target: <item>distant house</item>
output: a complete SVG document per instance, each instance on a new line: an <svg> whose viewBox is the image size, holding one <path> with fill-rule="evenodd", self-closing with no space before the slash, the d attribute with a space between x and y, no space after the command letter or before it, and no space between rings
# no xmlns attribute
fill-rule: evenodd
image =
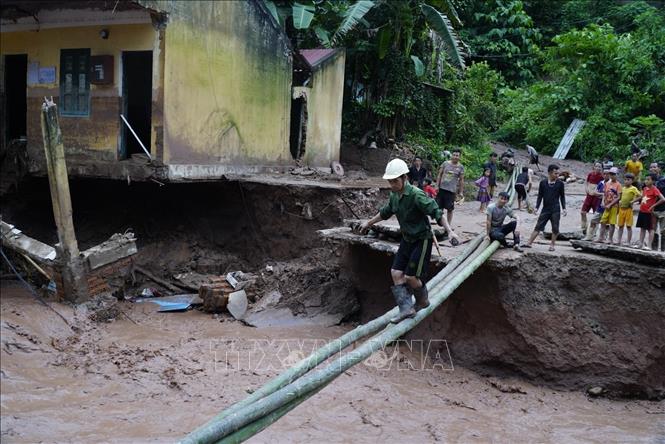
<svg viewBox="0 0 665 444"><path fill-rule="evenodd" d="M1 7L1 53L2 147L10 140L25 136L31 173L44 174L45 168L39 112L44 96L52 96L59 105L61 126L70 174L85 177L180 180L212 180L237 173L254 173L286 169L299 157L309 166L327 168L339 157L340 118L326 119L341 113L344 52L335 52L328 63L324 59L311 64L312 80L301 93L308 97L310 118L305 133L308 138L302 155L291 143L293 52L287 37L260 0L234 1L113 0L97 1L35 1L3 0ZM153 158L149 163L138 138ZM323 84L335 85L334 90L321 91ZM131 125L135 136L122 119Z"/></svg>

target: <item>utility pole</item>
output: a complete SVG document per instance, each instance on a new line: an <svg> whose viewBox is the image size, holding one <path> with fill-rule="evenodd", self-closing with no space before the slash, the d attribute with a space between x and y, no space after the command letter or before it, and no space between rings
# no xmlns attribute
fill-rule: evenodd
<svg viewBox="0 0 665 444"><path fill-rule="evenodd" d="M59 124L57 105L51 100L45 98L41 114L41 123L46 162L55 221L57 228L59 243L56 247L57 259L62 270L63 292L66 299L72 302L81 302L88 299L88 292L85 266L80 256L73 223L71 201L62 135Z"/></svg>

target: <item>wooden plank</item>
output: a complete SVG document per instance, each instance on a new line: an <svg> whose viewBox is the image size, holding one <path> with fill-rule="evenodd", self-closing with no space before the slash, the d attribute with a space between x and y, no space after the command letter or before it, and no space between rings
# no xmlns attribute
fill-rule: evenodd
<svg viewBox="0 0 665 444"><path fill-rule="evenodd" d="M574 119L571 123L563 137L553 157L555 159L565 159L573 143L575 138L579 132L584 126L586 122L582 120L578 119Z"/></svg>

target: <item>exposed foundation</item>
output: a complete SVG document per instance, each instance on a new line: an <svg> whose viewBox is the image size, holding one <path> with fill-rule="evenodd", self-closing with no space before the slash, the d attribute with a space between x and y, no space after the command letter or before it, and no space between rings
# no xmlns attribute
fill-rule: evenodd
<svg viewBox="0 0 665 444"><path fill-rule="evenodd" d="M109 234L133 228L139 243L135 261L166 280L178 273L190 271L219 274L236 269L259 274L262 280L256 296L260 299L276 289L282 296L279 307L290 310L296 319L337 316L342 305L346 311L338 319L363 322L394 306L389 293L391 256L362 246L322 242L315 230L340 225L345 218L370 216L384 196L382 191L365 189L319 188L231 182L212 184L168 185L73 181L72 190L75 224L82 249L97 244ZM577 252L570 247L552 255L535 251L521 255L503 249L457 290L443 306L409 335L407 339L446 340L455 365L472 369L486 376L527 378L532 383L567 390L582 390L598 386L609 396L661 399L665 392L665 350L661 338L665 336L665 311L663 302L665 270ZM45 181L36 181L22 187L22 193L3 202L3 216L37 239L53 244L55 238ZM438 271L433 263L429 275Z"/></svg>

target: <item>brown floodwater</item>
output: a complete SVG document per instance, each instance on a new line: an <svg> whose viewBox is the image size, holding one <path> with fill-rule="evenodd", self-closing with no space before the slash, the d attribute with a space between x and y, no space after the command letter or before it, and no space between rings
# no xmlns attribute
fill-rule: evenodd
<svg viewBox="0 0 665 444"><path fill-rule="evenodd" d="M268 380L304 354L347 331L351 326L254 329L225 317L220 319L195 311L180 313L157 313L155 304L121 304L123 314L111 322L89 321L87 311L53 303L54 307L81 330L73 332L56 316L29 296L16 282L3 282L1 302L1 442L173 442ZM665 438L665 406L663 402L590 398L582 392L555 391L516 379L489 378L455 366L445 355L439 360L426 360L418 350L419 343L411 351L404 344L381 351L370 360L343 373L336 381L251 440L255 442L530 442L663 442Z"/></svg>

